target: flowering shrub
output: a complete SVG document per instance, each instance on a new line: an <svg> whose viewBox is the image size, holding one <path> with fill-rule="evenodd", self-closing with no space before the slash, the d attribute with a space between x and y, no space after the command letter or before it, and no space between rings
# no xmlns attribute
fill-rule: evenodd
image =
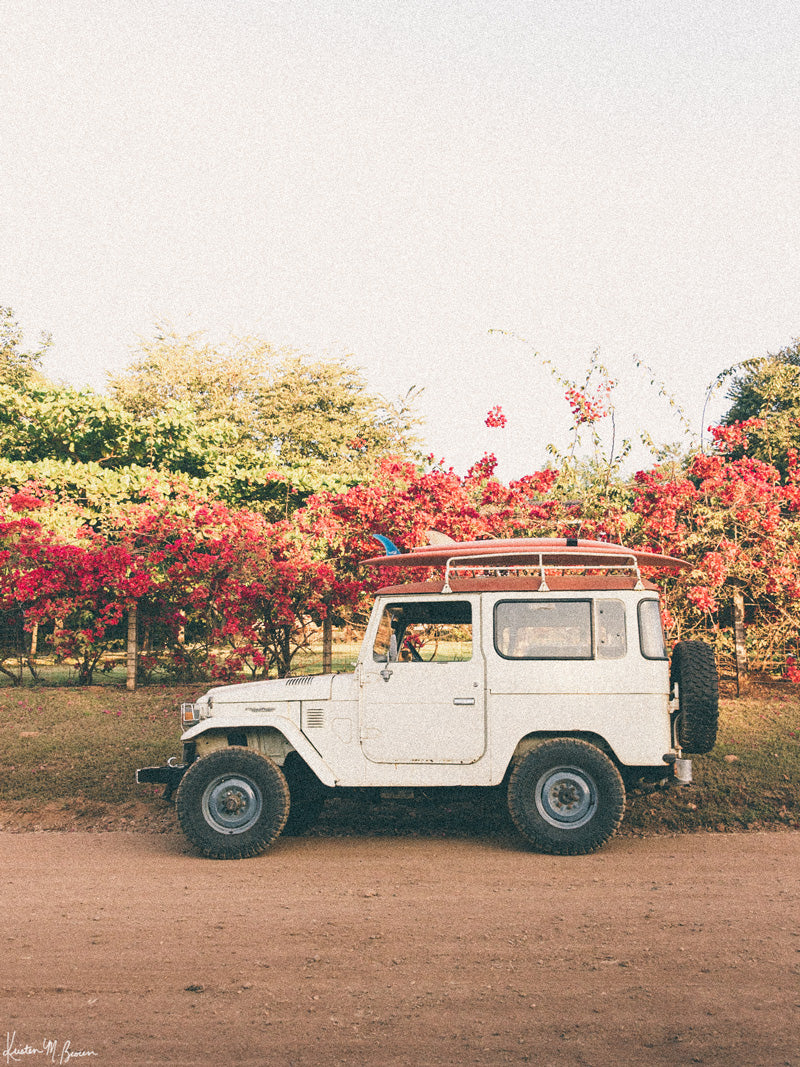
<svg viewBox="0 0 800 1067"><path fill-rule="evenodd" d="M98 531L75 524L69 534L60 533L20 512L20 493L0 498L0 609L22 613L29 633L35 626L48 626L55 657L75 665L80 683L89 683L106 655L123 644L123 618L135 603L147 645L156 634L167 663L185 676L197 670L226 678L243 671L288 673L292 658L307 639L309 621L320 623L330 611L339 610L358 596L352 583L339 581L328 564L315 557L311 547L302 544L288 523L269 523L262 515L184 494L177 500L167 500L154 491L145 502L119 509ZM147 648L146 670L153 672L153 647Z"/></svg>
<svg viewBox="0 0 800 1067"><path fill-rule="evenodd" d="M766 660L776 651L797 640L800 624L800 500L797 457L790 457L788 474L784 479L776 468L746 454L730 459L731 446L740 450L751 427L729 426L714 431L715 452L693 456L680 474L664 467L638 473L633 481L631 505L635 518L629 529L631 542L690 560L694 568L689 576L665 579L670 619L669 634L675 640L695 634L716 636L735 590L745 597L748 624L753 640Z"/></svg>
<svg viewBox="0 0 800 1067"><path fill-rule="evenodd" d="M271 522L264 515L196 495L185 487L153 482L139 491L137 500L110 510L103 519L32 484L0 493L0 610L49 639L56 657L74 665L80 682L88 682L124 644L127 614L136 606L145 674L165 668L185 678L210 673L218 679L288 673L294 657L325 619L342 623L376 587L397 576L363 568L363 560L380 552L371 535L384 533L405 550L427 542L430 529L461 539L569 534L615 541L689 560L691 573L655 575L664 589L663 618L670 640L703 635L723 644L732 592L744 595L751 641L763 658L788 653L786 676L796 680L799 670L794 659L800 628L800 458L791 448L782 471L746 452L755 421L713 430L713 451L694 454L681 464L659 465L622 481L600 465L584 467L578 495L574 467L540 469L507 484L498 477L496 455L487 452L462 476L431 459L422 467L406 458L384 457L368 479L343 491L318 493L288 519ZM585 390L573 396L576 424L602 417L604 391L588 398ZM497 405L488 413L496 427L506 422Z"/></svg>

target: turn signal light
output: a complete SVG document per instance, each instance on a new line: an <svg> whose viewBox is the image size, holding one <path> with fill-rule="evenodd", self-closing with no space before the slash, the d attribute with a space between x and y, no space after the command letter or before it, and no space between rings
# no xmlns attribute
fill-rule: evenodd
<svg viewBox="0 0 800 1067"><path fill-rule="evenodd" d="M193 703L185 703L181 705L181 720L183 726L190 726L200 721L200 717L199 708Z"/></svg>

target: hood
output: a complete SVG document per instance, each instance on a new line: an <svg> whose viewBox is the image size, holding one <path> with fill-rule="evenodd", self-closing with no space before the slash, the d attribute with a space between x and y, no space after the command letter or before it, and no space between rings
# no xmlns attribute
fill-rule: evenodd
<svg viewBox="0 0 800 1067"><path fill-rule="evenodd" d="M204 696L215 706L238 703L251 704L259 704L283 701L318 700L330 700L334 674L295 676L282 679L274 679L235 685L222 686L209 690Z"/></svg>

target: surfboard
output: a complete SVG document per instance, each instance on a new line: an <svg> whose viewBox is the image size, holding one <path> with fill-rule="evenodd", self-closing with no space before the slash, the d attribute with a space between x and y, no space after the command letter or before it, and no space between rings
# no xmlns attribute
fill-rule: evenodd
<svg viewBox="0 0 800 1067"><path fill-rule="evenodd" d="M635 561L638 566L676 570L690 569L690 564L674 557L631 548L613 543L573 538L514 538L510 539L493 539L416 547L407 552L371 558L365 561L367 565L385 567L434 567L447 565L466 566L473 561L477 570L483 565L502 567L536 566L541 563L550 568L571 568L588 567L608 568L629 566Z"/></svg>

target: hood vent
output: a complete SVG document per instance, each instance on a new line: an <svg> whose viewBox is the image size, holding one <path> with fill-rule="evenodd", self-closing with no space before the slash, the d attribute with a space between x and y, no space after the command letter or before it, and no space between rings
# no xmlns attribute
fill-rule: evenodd
<svg viewBox="0 0 800 1067"><path fill-rule="evenodd" d="M312 682L314 675L306 675L304 676L299 676L289 677L284 680L287 685L295 685L293 686L308 684Z"/></svg>
<svg viewBox="0 0 800 1067"><path fill-rule="evenodd" d="M308 729L318 729L324 727L325 723L325 714L324 709L320 708L303 709L303 719L304 727Z"/></svg>

